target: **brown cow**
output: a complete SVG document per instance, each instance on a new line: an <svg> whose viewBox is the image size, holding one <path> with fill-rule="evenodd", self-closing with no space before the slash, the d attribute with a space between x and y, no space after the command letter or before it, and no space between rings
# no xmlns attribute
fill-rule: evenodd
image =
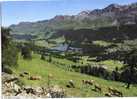
<svg viewBox="0 0 137 99"><path fill-rule="evenodd" d="M112 87L108 87L108 89L109 93L113 93L112 90L114 89Z"/></svg>
<svg viewBox="0 0 137 99"><path fill-rule="evenodd" d="M94 81L95 80L82 80L83 85L84 84L93 85Z"/></svg>
<svg viewBox="0 0 137 99"><path fill-rule="evenodd" d="M105 96L110 97L112 96L111 93L107 92L109 93L105 93Z"/></svg>
<svg viewBox="0 0 137 99"><path fill-rule="evenodd" d="M111 87L108 87L108 91L113 95L121 97L123 96L122 92L118 91L118 90Z"/></svg>
<svg viewBox="0 0 137 99"><path fill-rule="evenodd" d="M27 79L32 80L41 80L41 76L31 76Z"/></svg>
<svg viewBox="0 0 137 99"><path fill-rule="evenodd" d="M102 90L101 86L100 85L96 83L94 86L96 91L97 91L101 92Z"/></svg>

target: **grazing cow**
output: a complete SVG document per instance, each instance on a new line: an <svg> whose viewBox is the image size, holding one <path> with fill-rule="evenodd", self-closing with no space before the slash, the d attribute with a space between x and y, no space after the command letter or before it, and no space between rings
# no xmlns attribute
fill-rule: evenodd
<svg viewBox="0 0 137 99"><path fill-rule="evenodd" d="M112 96L111 93L107 92L109 93L105 93L105 96L110 97Z"/></svg>
<svg viewBox="0 0 137 99"><path fill-rule="evenodd" d="M74 88L75 88L74 81L73 80L69 80L69 85Z"/></svg>
<svg viewBox="0 0 137 99"><path fill-rule="evenodd" d="M109 94L110 92L112 95L113 91L112 92L113 88L112 87L108 87Z"/></svg>
<svg viewBox="0 0 137 99"><path fill-rule="evenodd" d="M5 81L4 80L4 84L6 82L8 83L13 82L19 80L19 78L15 77L12 78Z"/></svg>
<svg viewBox="0 0 137 99"><path fill-rule="evenodd" d="M113 94L119 97L123 97L123 96L122 92L118 91L119 90L115 90L114 89Z"/></svg>
<svg viewBox="0 0 137 99"><path fill-rule="evenodd" d="M67 84L66 87L69 88L76 88L74 86Z"/></svg>
<svg viewBox="0 0 137 99"><path fill-rule="evenodd" d="M122 97L123 96L122 92L118 91L118 90L111 87L108 88L108 89L110 93L116 96Z"/></svg>
<svg viewBox="0 0 137 99"><path fill-rule="evenodd" d="M101 92L102 90L100 86L98 85L100 84L95 84L94 86L96 91L97 91Z"/></svg>
<svg viewBox="0 0 137 99"><path fill-rule="evenodd" d="M31 76L27 79L32 80L41 80L41 76Z"/></svg>
<svg viewBox="0 0 137 99"><path fill-rule="evenodd" d="M29 73L25 71L23 72L25 75L29 75Z"/></svg>
<svg viewBox="0 0 137 99"><path fill-rule="evenodd" d="M66 86L67 88L71 88L71 86L67 84Z"/></svg>
<svg viewBox="0 0 137 99"><path fill-rule="evenodd" d="M83 85L84 84L93 85L94 81L95 80L82 80Z"/></svg>
<svg viewBox="0 0 137 99"><path fill-rule="evenodd" d="M22 73L18 75L21 77L25 77L24 76Z"/></svg>

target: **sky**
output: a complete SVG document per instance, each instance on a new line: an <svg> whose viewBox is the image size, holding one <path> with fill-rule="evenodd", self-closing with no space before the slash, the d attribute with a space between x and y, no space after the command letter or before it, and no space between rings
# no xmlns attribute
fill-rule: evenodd
<svg viewBox="0 0 137 99"><path fill-rule="evenodd" d="M57 15L75 15L82 11L87 10L100 9L105 7L109 5L110 4L114 3L123 5L124 4L128 4L132 3L137 2L137 0L47 0L39 1L35 0L31 1L23 0L25 1L14 1L10 0L8 1L3 1L1 4L2 26L8 26L12 24L17 24L20 22L33 22L37 21L50 19Z"/></svg>

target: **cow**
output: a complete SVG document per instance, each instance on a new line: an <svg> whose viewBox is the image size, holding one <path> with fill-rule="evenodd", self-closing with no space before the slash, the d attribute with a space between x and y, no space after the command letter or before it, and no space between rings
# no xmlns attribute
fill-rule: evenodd
<svg viewBox="0 0 137 99"><path fill-rule="evenodd" d="M102 90L101 86L100 85L96 83L94 86L96 91L97 91L101 92Z"/></svg>
<svg viewBox="0 0 137 99"><path fill-rule="evenodd" d="M41 80L41 76L31 76L27 79L32 80Z"/></svg>
<svg viewBox="0 0 137 99"><path fill-rule="evenodd" d="M75 88L74 81L73 80L69 80L69 82L68 82L71 87L74 88Z"/></svg>
<svg viewBox="0 0 137 99"><path fill-rule="evenodd" d="M110 97L112 96L111 93L107 92L109 93L105 93L105 96Z"/></svg>
<svg viewBox="0 0 137 99"><path fill-rule="evenodd" d="M113 93L113 88L112 87L108 87L108 89L109 93Z"/></svg>
<svg viewBox="0 0 137 99"><path fill-rule="evenodd" d="M24 77L24 74L20 73L22 74L19 74L20 77Z"/></svg>
<svg viewBox="0 0 137 99"><path fill-rule="evenodd" d="M71 86L67 84L66 86L67 88L71 88Z"/></svg>
<svg viewBox="0 0 137 99"><path fill-rule="evenodd" d="M93 85L94 81L95 80L82 80L83 85L84 84Z"/></svg>
<svg viewBox="0 0 137 99"><path fill-rule="evenodd" d="M31 74L26 71L24 71L23 74L27 75Z"/></svg>
<svg viewBox="0 0 137 99"><path fill-rule="evenodd" d="M14 77L10 79L9 79L3 82L6 83L4 82L10 83L11 82L18 81L20 79L18 77Z"/></svg>
<svg viewBox="0 0 137 99"><path fill-rule="evenodd" d="M121 92L114 88L110 87L108 87L108 91L112 94L116 96L122 97L123 96L122 92Z"/></svg>

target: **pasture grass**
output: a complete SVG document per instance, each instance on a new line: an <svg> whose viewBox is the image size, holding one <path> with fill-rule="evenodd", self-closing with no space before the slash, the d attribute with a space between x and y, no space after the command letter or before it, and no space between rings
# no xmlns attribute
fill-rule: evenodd
<svg viewBox="0 0 137 99"><path fill-rule="evenodd" d="M50 48L56 45L54 44L49 43L44 40L36 40L35 43L35 45L43 47Z"/></svg>
<svg viewBox="0 0 137 99"><path fill-rule="evenodd" d="M58 85L64 88L65 88L67 96L68 97L99 97L104 96L104 93L107 92L107 87L111 86L118 89L119 90L123 92L124 96L137 96L137 87L133 86L129 89L127 89L124 87L122 87L126 84L119 82L104 80L104 79L92 76L89 76L87 75L74 72L66 71L65 70L60 68L54 64L50 63L46 61L44 61L40 59L40 55L34 54L32 60L24 60L20 55L18 62L19 66L15 68L13 68L14 73L17 75L24 71L28 71L30 74L31 75L37 75L42 77L42 80L34 81L28 80L27 77L22 78L21 76L20 78L21 80L25 85L30 86L47 86L48 78L48 74L52 74L53 76L53 77L50 84L53 85ZM103 91L101 92L102 93L93 91L94 87L95 86L89 86L83 85L81 81L83 79L87 80L91 79L96 81L95 82L99 84L102 87ZM66 83L67 85L69 80L73 80L75 84L76 88L67 88L66 85ZM63 58L62 61L64 61Z"/></svg>
<svg viewBox="0 0 137 99"><path fill-rule="evenodd" d="M117 66L120 70L121 67L123 67L123 63L119 62L121 61L113 60L107 60L99 62L101 64L106 65L107 69L112 71L113 69L114 71Z"/></svg>
<svg viewBox="0 0 137 99"><path fill-rule="evenodd" d="M92 42L94 43L92 44L98 45L104 47L106 47L114 43L110 42L109 42L101 40L97 40Z"/></svg>

